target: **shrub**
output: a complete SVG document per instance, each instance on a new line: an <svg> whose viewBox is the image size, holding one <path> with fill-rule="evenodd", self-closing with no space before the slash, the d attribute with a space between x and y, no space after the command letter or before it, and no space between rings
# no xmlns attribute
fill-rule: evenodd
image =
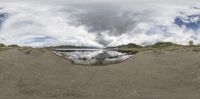
<svg viewBox="0 0 200 99"><path fill-rule="evenodd" d="M193 46L193 41L189 41L189 45L192 46Z"/></svg>
<svg viewBox="0 0 200 99"><path fill-rule="evenodd" d="M0 42L0 47L6 47L6 45L5 45L1 43Z"/></svg>
<svg viewBox="0 0 200 99"><path fill-rule="evenodd" d="M8 45L8 47L13 47L11 48L16 47L20 47L17 45Z"/></svg>

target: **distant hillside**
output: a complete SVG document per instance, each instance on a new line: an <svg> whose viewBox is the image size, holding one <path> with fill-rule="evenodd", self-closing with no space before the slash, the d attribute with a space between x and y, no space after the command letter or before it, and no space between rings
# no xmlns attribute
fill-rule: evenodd
<svg viewBox="0 0 200 99"><path fill-rule="evenodd" d="M124 45L116 46L119 48L141 48L143 47L134 43L130 43L126 45Z"/></svg>
<svg viewBox="0 0 200 99"><path fill-rule="evenodd" d="M172 43L173 42L157 42L159 43L155 43L154 45L147 46L149 47L158 48L159 47L163 47L176 46L180 46L180 45Z"/></svg>
<svg viewBox="0 0 200 99"><path fill-rule="evenodd" d="M61 45L59 46L52 46L46 47L44 48L53 49L101 49L97 47L85 46L80 46L66 45ZM108 47L104 49L126 49L139 48L143 48L143 47L134 43L130 43L126 45L122 45L113 47ZM155 43L154 45L145 46L148 47L159 48L173 46L180 46L182 45L175 44L171 42L157 42L159 43Z"/></svg>

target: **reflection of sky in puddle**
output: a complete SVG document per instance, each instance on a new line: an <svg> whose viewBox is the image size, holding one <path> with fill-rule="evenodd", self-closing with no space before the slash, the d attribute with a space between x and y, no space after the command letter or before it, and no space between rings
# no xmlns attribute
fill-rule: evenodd
<svg viewBox="0 0 200 99"><path fill-rule="evenodd" d="M132 56L133 55L128 55L128 54L115 51L99 49L97 50L91 49L93 50L83 49L84 50L78 49L79 50L73 49L68 49L70 50L66 49L68 50L58 50L54 52L58 55L61 55L68 59L73 63L75 64L86 65L105 65L118 63L122 62Z"/></svg>

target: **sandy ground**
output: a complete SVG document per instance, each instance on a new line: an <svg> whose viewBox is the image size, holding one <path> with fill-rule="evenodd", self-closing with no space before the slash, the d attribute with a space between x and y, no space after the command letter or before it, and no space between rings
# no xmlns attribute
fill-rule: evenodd
<svg viewBox="0 0 200 99"><path fill-rule="evenodd" d="M0 99L200 99L200 53L193 52L189 51L183 52L180 51L156 53L154 52L148 52L138 53L135 57L131 58L123 63L105 66L86 66L74 65L65 59L55 55L49 51L38 50L10 49L6 50L0 51Z"/></svg>

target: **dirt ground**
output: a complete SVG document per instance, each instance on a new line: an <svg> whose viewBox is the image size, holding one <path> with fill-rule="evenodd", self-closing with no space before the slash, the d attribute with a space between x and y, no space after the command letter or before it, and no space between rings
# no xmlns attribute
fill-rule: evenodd
<svg viewBox="0 0 200 99"><path fill-rule="evenodd" d="M55 55L49 51L42 50L36 49L9 49L0 51L0 99L200 99L200 53L188 51L184 52L180 51L168 52L154 53L156 52L144 52L136 54L135 56L122 63L105 66L88 66L74 65L65 59Z"/></svg>

